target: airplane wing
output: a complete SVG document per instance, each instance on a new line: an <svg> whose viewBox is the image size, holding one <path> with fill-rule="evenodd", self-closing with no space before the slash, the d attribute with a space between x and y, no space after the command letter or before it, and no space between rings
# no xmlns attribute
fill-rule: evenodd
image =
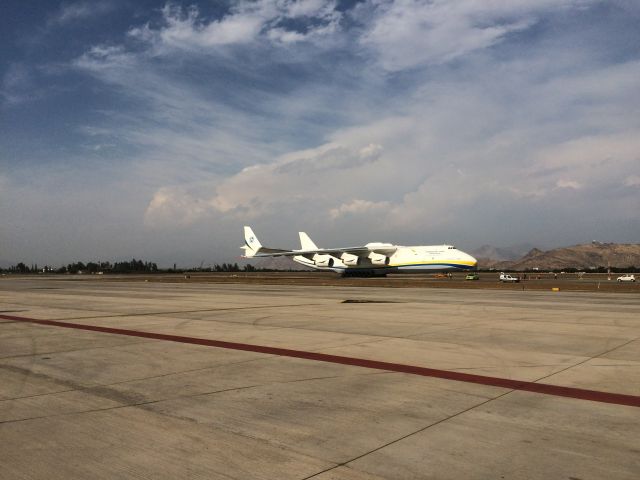
<svg viewBox="0 0 640 480"><path fill-rule="evenodd" d="M318 248L305 232L299 232L302 246L301 250L287 250L264 247L258 239L250 226L244 226L244 233L245 244L241 247L245 252L245 258L262 257L286 257L301 256L310 257L317 254L323 255L340 256L346 253L358 256L365 257L373 253L389 256L396 252L398 247L392 244L375 242L362 246L328 249Z"/></svg>
<svg viewBox="0 0 640 480"><path fill-rule="evenodd" d="M344 253L348 253L353 255L365 257L371 253L376 253L386 255L392 255L398 248L394 246L380 246L361 246L340 248L328 249L300 250L279 251L269 252L262 250L254 256L257 257L269 257L292 256L310 256L316 254L336 256L338 257Z"/></svg>

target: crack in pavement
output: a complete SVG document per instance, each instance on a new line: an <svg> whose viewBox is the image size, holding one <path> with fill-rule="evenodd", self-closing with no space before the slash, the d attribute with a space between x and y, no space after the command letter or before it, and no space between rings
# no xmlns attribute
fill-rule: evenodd
<svg viewBox="0 0 640 480"><path fill-rule="evenodd" d="M77 389L93 393L97 393L97 396L110 400L123 402L123 404L110 407L99 408L69 412L64 412L11 420L0 421L0 425L49 418L106 411L128 408L137 408L169 401L213 395L226 392L243 390L274 385L282 385L292 383L340 378L350 376L367 376L393 373L395 372L370 372L366 373L351 375L340 375L322 376L276 382L270 382L218 390L190 394L151 400L140 401L140 399L132 395L120 391L98 387L93 387L86 389ZM155 410L148 410L150 412L184 420L196 421L192 418L173 415L169 413ZM117 399L112 395L115 391L121 398ZM125 403L123 399L128 399L130 403ZM56 392L51 394L53 395L65 392ZM100 394L104 392L108 392L108 394Z"/></svg>

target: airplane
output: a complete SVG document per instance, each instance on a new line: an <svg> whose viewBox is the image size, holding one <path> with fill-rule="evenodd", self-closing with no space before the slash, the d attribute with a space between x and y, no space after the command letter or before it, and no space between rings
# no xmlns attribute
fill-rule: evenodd
<svg viewBox="0 0 640 480"><path fill-rule="evenodd" d="M291 257L296 262L313 269L338 272L346 276L383 276L389 273L431 273L435 271L470 270L477 266L477 259L451 245L411 246L401 246L388 243L372 242L362 246L326 249L319 248L305 232L299 232L301 250L289 250L264 247L258 239L250 226L244 226L245 245L241 247L245 252L243 258L278 257Z"/></svg>

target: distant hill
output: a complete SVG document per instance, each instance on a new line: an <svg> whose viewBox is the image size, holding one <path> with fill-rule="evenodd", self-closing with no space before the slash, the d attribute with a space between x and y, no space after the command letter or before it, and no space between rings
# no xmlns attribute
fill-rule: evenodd
<svg viewBox="0 0 640 480"><path fill-rule="evenodd" d="M609 266L619 268L625 268L631 266L640 266L640 244L624 244L602 243L593 242L593 243L565 247L544 251L536 248L532 249L521 258L516 260L495 261L479 262L480 268L494 268L500 270L523 270L537 268L541 270L568 269L568 268L585 269Z"/></svg>
<svg viewBox="0 0 640 480"><path fill-rule="evenodd" d="M507 247L497 247L489 245L484 245L481 247L470 252L478 261L483 268L490 268L497 263L507 261L514 261L520 258L533 248L533 246L529 244L523 244Z"/></svg>

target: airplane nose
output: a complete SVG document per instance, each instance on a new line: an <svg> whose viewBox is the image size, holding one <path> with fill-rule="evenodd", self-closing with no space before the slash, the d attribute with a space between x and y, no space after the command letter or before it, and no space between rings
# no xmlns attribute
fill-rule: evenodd
<svg viewBox="0 0 640 480"><path fill-rule="evenodd" d="M472 256L468 254L466 254L467 258L467 261L470 262L470 267L473 268L477 268L477 259L476 259Z"/></svg>

